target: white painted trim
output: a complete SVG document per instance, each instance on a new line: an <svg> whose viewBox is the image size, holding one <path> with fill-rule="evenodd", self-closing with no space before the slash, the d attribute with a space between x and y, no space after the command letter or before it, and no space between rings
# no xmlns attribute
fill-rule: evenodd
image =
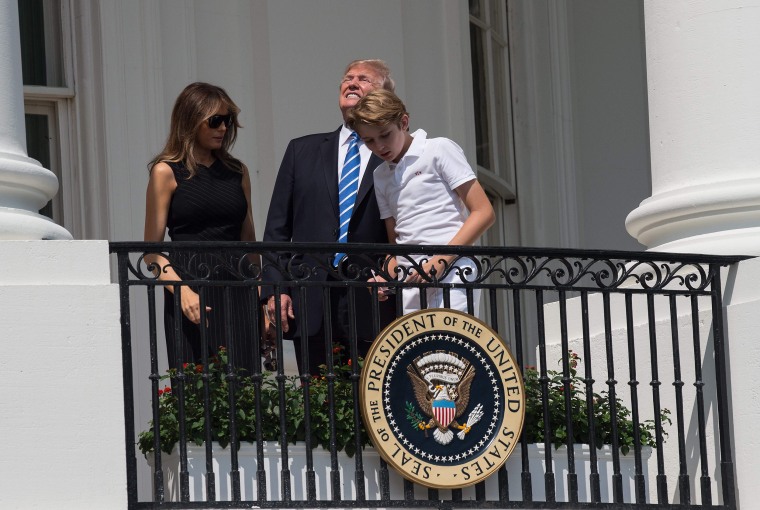
<svg viewBox="0 0 760 510"><path fill-rule="evenodd" d="M146 79L144 100L147 106L146 113L148 120L144 126L147 140L163 141L167 135L163 128L167 122L164 112L163 90L164 84L163 73L151 71L157 69L163 69L161 45L161 31L162 19L159 2L140 3L140 11L142 37L144 54L141 62L143 66L143 74Z"/></svg>
<svg viewBox="0 0 760 510"><path fill-rule="evenodd" d="M71 39L71 71L75 96L71 101L69 119L60 119L68 125L60 130L69 134L67 147L62 147L62 152L67 150L69 154L71 183L65 191L64 204L68 204L64 210L67 223L76 239L105 239L109 237L108 219L110 215L108 205L104 110L102 65L103 61L100 13L101 2L74 2L68 12L68 27L64 27L64 32L69 32Z"/></svg>
<svg viewBox="0 0 760 510"><path fill-rule="evenodd" d="M478 165L477 170L478 179L483 186L487 187L495 193L499 199L503 200L512 201L516 199L516 190L503 178L490 170ZM509 167L513 166L510 162Z"/></svg>
<svg viewBox="0 0 760 510"><path fill-rule="evenodd" d="M73 98L75 94L73 87L56 87L36 86L24 85L23 89L25 99L40 100L48 100Z"/></svg>
<svg viewBox="0 0 760 510"><path fill-rule="evenodd" d="M555 138L554 153L559 193L558 198L560 230L559 234L562 247L573 248L579 247L580 243L575 161L572 98L571 56L569 51L570 45L568 29L567 1L561 0L548 2L549 40L551 71L551 84L554 113L553 117Z"/></svg>
<svg viewBox="0 0 760 510"><path fill-rule="evenodd" d="M443 51L448 67L445 72L449 77L445 88L447 109L449 113L448 124L453 131L452 136L462 147L469 161L475 168L476 152L474 106L471 72L472 67L469 31L469 18L467 2L444 2L441 7L443 14L443 30L448 36L443 38L444 47Z"/></svg>

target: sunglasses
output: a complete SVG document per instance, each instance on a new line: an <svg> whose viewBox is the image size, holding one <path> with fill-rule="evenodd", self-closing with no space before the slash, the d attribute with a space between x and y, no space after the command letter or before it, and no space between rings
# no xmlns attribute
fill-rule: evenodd
<svg viewBox="0 0 760 510"><path fill-rule="evenodd" d="M228 128L233 124L234 120L234 114L229 114L227 115L213 115L207 119L208 125L211 129L217 129L223 124Z"/></svg>

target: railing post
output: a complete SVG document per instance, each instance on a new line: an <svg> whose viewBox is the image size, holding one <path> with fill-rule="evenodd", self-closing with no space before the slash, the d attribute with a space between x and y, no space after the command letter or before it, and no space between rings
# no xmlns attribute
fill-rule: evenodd
<svg viewBox="0 0 760 510"><path fill-rule="evenodd" d="M134 444L135 433L134 418L134 402L132 372L131 331L128 277L128 252L119 252L117 257L118 265L118 275L120 299L120 317L122 344L122 359L124 388L123 389L124 402L127 485L128 502L129 508L134 508L138 501L137 486L137 468Z"/></svg>
<svg viewBox="0 0 760 510"><path fill-rule="evenodd" d="M736 505L734 466L732 452L732 444L730 431L728 409L729 409L728 380L726 368L726 349L724 335L724 329L721 280L720 273L721 266L716 263L710 264L713 329L717 390L718 421L720 430L720 440L721 472L723 498L726 508L735 509Z"/></svg>

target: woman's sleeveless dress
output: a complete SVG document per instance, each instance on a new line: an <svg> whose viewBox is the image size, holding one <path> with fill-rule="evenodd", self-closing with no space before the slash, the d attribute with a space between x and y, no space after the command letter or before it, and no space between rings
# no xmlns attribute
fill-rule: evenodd
<svg viewBox="0 0 760 510"><path fill-rule="evenodd" d="M241 228L248 210L247 203L241 184L242 176L218 160L209 167L199 166L195 175L188 179L189 173L183 164L167 162L174 172L177 185L170 204L167 224L171 241L240 241ZM256 288L240 287L211 287L194 287L195 292L204 293L206 305L212 308L207 314L207 355L211 357L217 353L220 346L227 348L230 361L235 367L243 368L249 376L254 367L253 322L257 300ZM180 331L177 336L173 293L165 289L164 322L170 368L176 368L183 363L203 363L200 327L187 319L181 311ZM240 255L228 252L212 254L182 252L168 253L175 270L183 280L199 279L218 280L240 280L228 269L237 267Z"/></svg>

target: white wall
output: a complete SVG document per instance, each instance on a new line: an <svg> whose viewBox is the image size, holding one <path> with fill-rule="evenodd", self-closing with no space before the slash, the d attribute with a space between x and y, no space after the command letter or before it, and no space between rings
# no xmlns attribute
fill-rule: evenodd
<svg viewBox="0 0 760 510"><path fill-rule="evenodd" d="M640 202L651 194L645 50L644 45L643 6L636 0L610 2L603 0L571 1L570 18L572 67L573 119L578 196L579 226L582 248L644 250L643 246L625 231L625 218Z"/></svg>
<svg viewBox="0 0 760 510"><path fill-rule="evenodd" d="M635 0L607 2L598 0L510 2L511 48L519 215L522 244L528 246L623 249L641 250L641 246L624 232L624 218L650 191L647 113L641 1Z"/></svg>
<svg viewBox="0 0 760 510"><path fill-rule="evenodd" d="M95 508L127 508L123 395L118 286L111 284L106 241L3 241L0 245L0 323L2 327L3 354L0 358L0 437L4 438L3 454L0 458L0 477L3 481L0 502L2 508L45 508L68 509Z"/></svg>
<svg viewBox="0 0 760 510"><path fill-rule="evenodd" d="M147 161L163 147L174 99L186 84L197 79L224 86L241 109L240 122L244 124L233 152L249 166L252 178L254 223L261 236L277 169L288 141L297 136L336 129L342 121L337 106L338 82L346 63L356 58L383 58L390 65L400 93L411 111L413 125L424 127L433 135L455 137L469 154L474 146L469 78L469 40L465 5L454 0L406 3L400 0L383 2L342 0L311 2L298 0L209 2L176 0L123 2L104 0L95 4L76 3L75 23L87 16L93 23L77 25L75 32L78 67L76 103L93 103L99 117L82 127L80 136L100 148L100 160L90 160L83 173L106 175L100 191L106 196L109 221L103 228L91 227L85 237L106 235L113 240L142 240Z"/></svg>

